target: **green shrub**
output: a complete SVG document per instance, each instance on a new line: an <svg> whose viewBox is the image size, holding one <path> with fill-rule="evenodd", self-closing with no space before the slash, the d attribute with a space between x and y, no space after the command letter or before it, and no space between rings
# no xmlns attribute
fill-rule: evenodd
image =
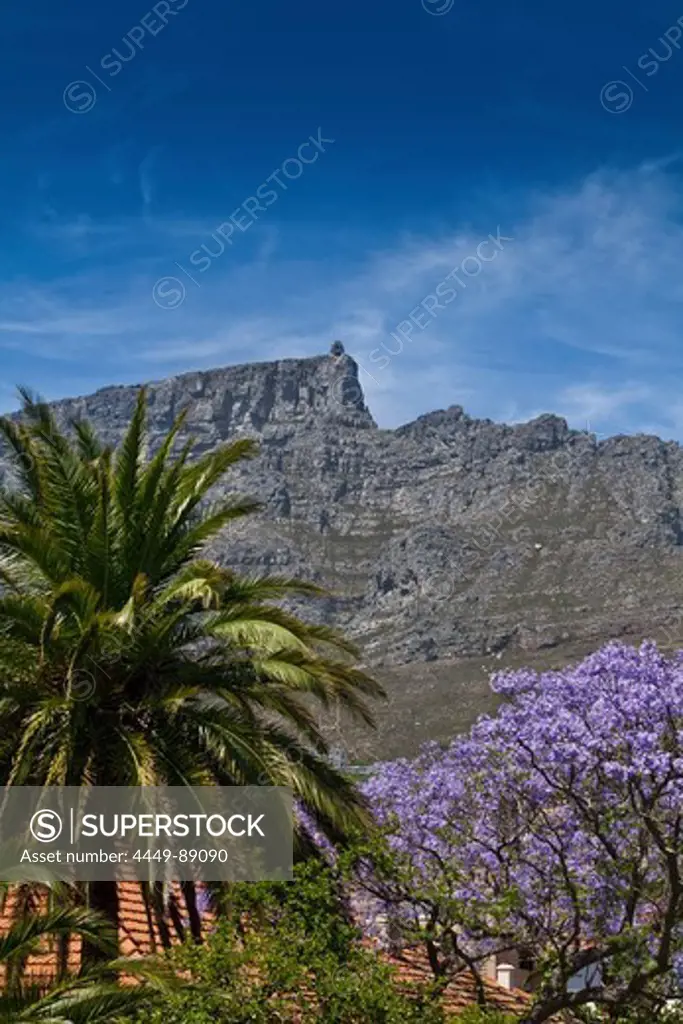
<svg viewBox="0 0 683 1024"><path fill-rule="evenodd" d="M194 980L188 989L161 996L135 1019L135 1024L291 1024L435 1024L445 1024L442 1012L430 1002L426 991L422 999L410 1000L396 987L394 971L358 942L358 932L346 919L335 881L328 870L315 863L307 863L296 868L294 883L236 885L219 923L204 946L187 945L171 953L175 965Z"/></svg>
<svg viewBox="0 0 683 1024"><path fill-rule="evenodd" d="M452 1024L516 1024L518 1017L500 1012L496 1010L488 1010L475 1007L469 1008L452 1020Z"/></svg>
<svg viewBox="0 0 683 1024"><path fill-rule="evenodd" d="M500 1010L481 1010L477 1007L472 1007L463 1013L458 1015L453 1022L453 1024L516 1024L518 1018L510 1015L501 1013Z"/></svg>

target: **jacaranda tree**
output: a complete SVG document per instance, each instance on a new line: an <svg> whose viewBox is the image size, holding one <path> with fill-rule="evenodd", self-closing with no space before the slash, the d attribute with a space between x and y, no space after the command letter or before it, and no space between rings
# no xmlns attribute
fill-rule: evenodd
<svg viewBox="0 0 683 1024"><path fill-rule="evenodd" d="M295 595L317 596L317 588L283 577L244 578L208 559L205 546L229 525L257 508L255 502L229 495L220 486L233 465L257 454L255 442L244 438L192 459L193 441L178 442L186 418L181 414L155 451L149 452L145 393L142 389L128 429L116 452L102 445L87 421L60 428L48 407L25 393L22 417L0 419L0 429L14 477L0 492L0 759L6 784L91 785L287 785L325 832L338 835L366 820L363 802L352 784L328 762L326 742L317 724L316 707L346 709L371 725L366 699L382 692L376 683L354 664L354 648L332 629L304 621L282 605ZM113 919L116 915L116 886L104 881L90 884L91 904Z"/></svg>
<svg viewBox="0 0 683 1024"><path fill-rule="evenodd" d="M385 851L368 849L361 861L361 880L392 916L395 927L425 942L437 978L465 968L479 974L484 958L495 950L520 949L535 962L537 993L526 1021L539 1024L562 1010L598 1005L611 1021L640 1010L654 1018L671 989L683 948L683 654L668 660L650 642L637 649L612 643L575 667L539 675L527 670L495 676L492 688L508 700L495 717L484 718L446 750L431 745L414 763L402 762L382 766L365 788L388 837ZM583 989L569 982L582 972Z"/></svg>

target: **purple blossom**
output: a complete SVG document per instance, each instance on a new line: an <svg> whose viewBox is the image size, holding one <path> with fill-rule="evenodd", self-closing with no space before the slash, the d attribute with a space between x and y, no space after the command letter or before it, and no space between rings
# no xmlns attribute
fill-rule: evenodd
<svg viewBox="0 0 683 1024"><path fill-rule="evenodd" d="M399 919L418 908L431 917L430 936L439 935L438 950L455 964L458 951L472 958L505 944L529 948L546 972L546 992L562 992L588 950L620 972L624 990L637 972L650 972L655 980L683 961L683 940L670 924L683 917L683 655L667 658L649 641L637 649L613 642L570 669L539 674L526 670L495 675L491 688L508 699L495 717L484 717L446 749L429 744L415 760L380 765L364 787L394 855L394 872L366 881ZM620 991L617 977L610 991L615 1000Z"/></svg>

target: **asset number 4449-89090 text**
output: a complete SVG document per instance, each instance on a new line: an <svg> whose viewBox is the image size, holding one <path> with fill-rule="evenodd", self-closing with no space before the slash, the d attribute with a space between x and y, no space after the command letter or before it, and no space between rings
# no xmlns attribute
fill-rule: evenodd
<svg viewBox="0 0 683 1024"><path fill-rule="evenodd" d="M131 858L135 861L156 862L168 862L172 861L192 863L211 863L215 862L226 863L229 858L228 850L223 849L182 849L178 851L173 851L169 849L162 849L152 850L148 849L143 851L137 849Z"/></svg>

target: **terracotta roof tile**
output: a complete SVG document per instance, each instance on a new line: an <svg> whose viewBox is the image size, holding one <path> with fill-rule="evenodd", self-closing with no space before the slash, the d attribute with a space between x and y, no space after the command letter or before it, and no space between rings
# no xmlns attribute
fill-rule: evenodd
<svg viewBox="0 0 683 1024"><path fill-rule="evenodd" d="M147 907L140 882L119 882L119 935L121 954L127 956L143 956L152 953L162 945L157 924ZM398 955L378 954L396 969L401 986L410 994L417 996L421 988L433 981L426 955L419 951L410 949ZM457 1013L477 1002L475 984L468 972L463 972L452 979L445 989L442 997L445 1010L449 1013ZM531 997L520 990L509 990L488 979L483 979L486 997L492 1008L519 1015L528 1007ZM56 943L46 943L45 951L30 957L27 967L28 978L36 984L48 984L55 976L57 965ZM10 889L0 916L0 934L4 933L23 906L19 892ZM77 970L80 963L81 943L77 938L71 938L68 950L68 965L70 970ZM46 894L38 891L30 899L29 906L38 911L46 906ZM179 886L174 885L172 891L178 901L181 916L187 919ZM172 941L178 941L175 929L169 925Z"/></svg>
<svg viewBox="0 0 683 1024"><path fill-rule="evenodd" d="M121 956L143 956L151 954L163 946L157 922L147 906L140 881L120 882L118 886L119 904L119 946ZM0 935L6 933L13 922L24 912L39 912L45 909L47 904L47 893L36 885L30 892L24 887L10 888L0 913ZM32 955L26 965L26 978L37 984L48 984L55 976L57 969L57 942L48 938L44 942L44 952ZM68 942L68 970L76 972L80 966L81 940L74 935ZM180 917L187 926L187 916L180 886L174 883L171 892L178 902ZM176 931L169 920L169 931L172 943L179 941ZM3 975L0 971L0 985Z"/></svg>
<svg viewBox="0 0 683 1024"><path fill-rule="evenodd" d="M396 969L400 982L407 992L417 996L420 989L430 984L434 979L425 953L416 949L406 949L402 953L392 955L384 954L382 958ZM442 1004L447 1013L458 1013L477 1002L477 993L474 980L468 971L463 971L455 976L443 990ZM507 1013L520 1014L527 1009L531 1001L531 996L520 989L508 989L484 977L483 982L487 1002L493 1008Z"/></svg>

